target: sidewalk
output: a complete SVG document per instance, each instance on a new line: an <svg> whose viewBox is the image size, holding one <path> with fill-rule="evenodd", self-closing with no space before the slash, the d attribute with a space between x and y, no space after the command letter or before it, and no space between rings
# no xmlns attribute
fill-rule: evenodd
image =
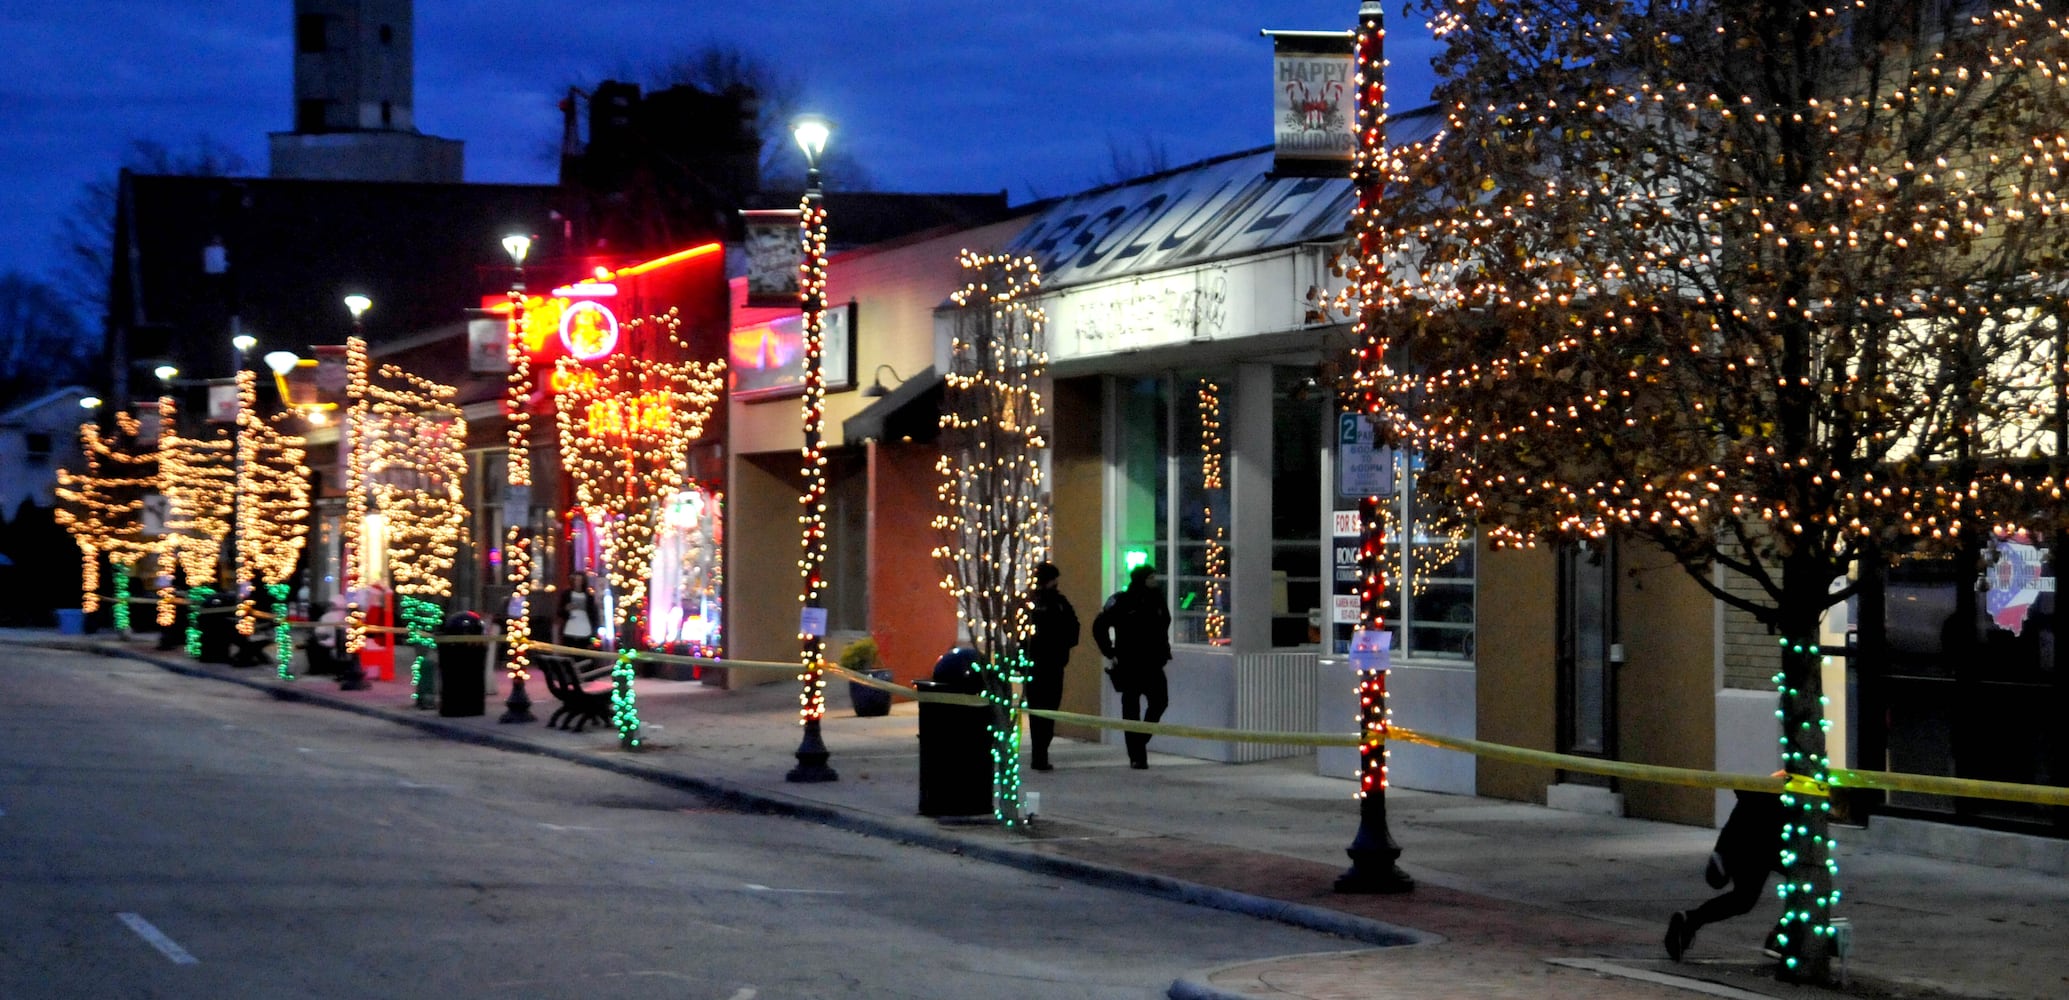
<svg viewBox="0 0 2069 1000"><path fill-rule="evenodd" d="M608 728L575 734L542 725L556 704L535 681L535 723L499 725L505 692L491 694L484 717L450 718L412 707L406 685L377 682L369 691L343 692L326 676L281 683L268 670L201 664L145 643L0 629L0 644L88 649L515 750L548 754L871 835L1275 919L1343 935L1345 950L1200 971L1173 984L1172 997L1377 998L1538 998L1811 997L1836 992L1779 985L1758 950L1776 907L1706 929L1681 964L1666 960L1661 943L1666 915L1710 896L1700 874L1714 831L1654 822L1573 814L1510 801L1395 790L1388 797L1391 829L1418 888L1404 897L1339 896L1329 891L1358 822L1350 782L1315 776L1311 757L1229 766L1154 754L1148 771L1130 771L1120 747L1058 740L1052 773L1027 772L1027 788L1041 797L1039 817L1023 832L917 816L917 705L902 702L885 718L857 718L848 711L845 684L831 684L823 734L840 781L814 785L785 782L798 741L795 688L787 682L731 692L697 683L642 678L636 691L648 746L626 753ZM1840 885L1855 939L1842 995L1881 998L2069 997L2069 883L2047 876L1851 847L1841 829Z"/></svg>

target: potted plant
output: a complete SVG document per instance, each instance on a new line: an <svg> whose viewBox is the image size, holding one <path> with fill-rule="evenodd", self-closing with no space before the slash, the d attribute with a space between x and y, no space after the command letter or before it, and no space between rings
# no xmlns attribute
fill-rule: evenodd
<svg viewBox="0 0 2069 1000"><path fill-rule="evenodd" d="M877 644L873 637L864 637L848 645L839 656L838 663L843 669L887 682L893 678L891 670L880 665ZM849 681L850 702L857 716L867 717L888 715L892 702L891 692L856 682Z"/></svg>

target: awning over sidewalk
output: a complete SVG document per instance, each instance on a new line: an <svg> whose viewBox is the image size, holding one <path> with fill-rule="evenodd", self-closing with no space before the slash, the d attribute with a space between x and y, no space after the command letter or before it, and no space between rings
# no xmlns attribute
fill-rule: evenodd
<svg viewBox="0 0 2069 1000"><path fill-rule="evenodd" d="M842 423L844 442L852 444L871 439L883 441L933 441L937 435L942 391L942 378L931 364Z"/></svg>

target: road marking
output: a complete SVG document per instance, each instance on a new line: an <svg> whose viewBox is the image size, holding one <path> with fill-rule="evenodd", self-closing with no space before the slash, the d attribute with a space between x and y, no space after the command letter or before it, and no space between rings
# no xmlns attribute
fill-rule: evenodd
<svg viewBox="0 0 2069 1000"><path fill-rule="evenodd" d="M833 890L805 889L792 888L778 889L758 884L748 883L743 886L750 891L796 894L812 894L845 895L845 891Z"/></svg>
<svg viewBox="0 0 2069 1000"><path fill-rule="evenodd" d="M132 912L121 912L116 914L117 918L176 965L188 965L199 964L198 960L165 935L140 915Z"/></svg>
<svg viewBox="0 0 2069 1000"><path fill-rule="evenodd" d="M753 1000L757 995L757 991L749 987L742 987L727 1000Z"/></svg>
<svg viewBox="0 0 2069 1000"><path fill-rule="evenodd" d="M566 826L549 823L541 822L538 825L545 829L556 832L586 831L591 832L599 831L605 829L591 826Z"/></svg>

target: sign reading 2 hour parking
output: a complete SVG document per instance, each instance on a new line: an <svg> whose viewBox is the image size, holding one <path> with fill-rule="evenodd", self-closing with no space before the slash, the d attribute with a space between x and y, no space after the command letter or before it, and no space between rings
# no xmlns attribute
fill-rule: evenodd
<svg viewBox="0 0 2069 1000"><path fill-rule="evenodd" d="M1363 414L1340 413L1337 440L1338 470L1338 494L1344 497L1392 497L1395 487L1395 449L1375 446L1375 431L1370 417Z"/></svg>

